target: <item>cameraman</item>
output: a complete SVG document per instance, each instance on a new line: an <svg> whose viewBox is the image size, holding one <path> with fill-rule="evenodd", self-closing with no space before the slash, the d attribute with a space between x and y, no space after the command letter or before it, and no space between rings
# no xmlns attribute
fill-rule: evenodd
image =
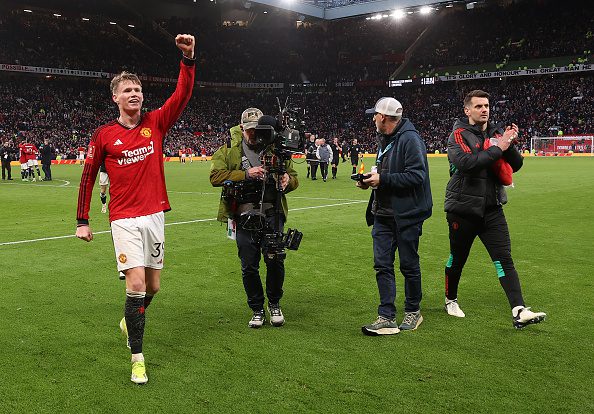
<svg viewBox="0 0 594 414"><path fill-rule="evenodd" d="M214 153L211 166L210 181L213 186L221 186L226 182L243 183L242 188L246 195L238 195L237 203L230 202L222 198L217 219L224 222L231 219L237 220L236 239L239 257L241 261L243 282L248 304L254 313L248 324L249 328L261 328L266 320L264 309L264 294L259 272L260 258L263 254L267 269L266 282L266 295L268 299L268 308L270 315L270 323L274 326L282 326L285 321L279 303L282 297L285 272L284 265L284 257L275 254L269 255L262 242L262 231L245 229L242 213L261 209L264 214L266 223L271 227L275 220L274 213L277 193L274 177L268 177L266 169L261 162L261 155L272 153L270 149L262 148L256 140L255 129L263 112L256 108L248 108L241 114L241 124L230 129L231 139ZM298 187L297 174L292 165L292 161L288 160L284 164L287 172L280 177L283 193L281 197L283 214L280 218L280 231L282 231L288 210L285 194ZM256 194L250 194L255 188Z"/></svg>

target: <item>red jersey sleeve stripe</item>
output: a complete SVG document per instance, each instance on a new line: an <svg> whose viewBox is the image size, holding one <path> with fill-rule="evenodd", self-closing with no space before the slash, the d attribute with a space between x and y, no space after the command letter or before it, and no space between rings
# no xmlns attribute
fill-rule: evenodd
<svg viewBox="0 0 594 414"><path fill-rule="evenodd" d="M96 157L92 159L87 158L85 162L81 179L79 190L79 195L77 205L77 219L84 219L88 220L88 213L90 209L90 204L93 187L95 183L97 173L100 165L103 161L101 154L100 156L101 151L95 150ZM96 129L92 136L89 146L94 145L97 143L99 137L99 133L108 126L113 124L113 122L108 124L103 125Z"/></svg>
<svg viewBox="0 0 594 414"><path fill-rule="evenodd" d="M466 153L471 153L471 151L467 144L465 143L461 134L461 133L464 129L463 128L459 128L454 131L455 140L457 144L459 144L462 150Z"/></svg>

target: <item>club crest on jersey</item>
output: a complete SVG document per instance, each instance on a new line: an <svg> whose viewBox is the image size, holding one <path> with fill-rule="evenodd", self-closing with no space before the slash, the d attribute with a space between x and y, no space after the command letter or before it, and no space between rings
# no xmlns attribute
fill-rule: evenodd
<svg viewBox="0 0 594 414"><path fill-rule="evenodd" d="M150 128L144 127L146 128L142 128L140 132L141 135L146 138L150 138L152 136L152 132Z"/></svg>
<svg viewBox="0 0 594 414"><path fill-rule="evenodd" d="M127 256L124 254L120 254L118 257L119 262L123 264L125 264L127 261Z"/></svg>

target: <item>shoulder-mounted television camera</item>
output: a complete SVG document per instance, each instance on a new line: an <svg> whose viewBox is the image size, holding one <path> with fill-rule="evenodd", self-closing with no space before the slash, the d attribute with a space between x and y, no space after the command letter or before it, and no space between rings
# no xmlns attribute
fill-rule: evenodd
<svg viewBox="0 0 594 414"><path fill-rule="evenodd" d="M288 108L288 97L284 109L280 107L280 102L277 97L280 111L276 118L267 114L258 119L258 124L255 129L255 138L258 144L263 148L272 146L275 153L282 155L289 160L291 154L302 153L305 144L304 127L304 122L298 118L305 113L299 108Z"/></svg>

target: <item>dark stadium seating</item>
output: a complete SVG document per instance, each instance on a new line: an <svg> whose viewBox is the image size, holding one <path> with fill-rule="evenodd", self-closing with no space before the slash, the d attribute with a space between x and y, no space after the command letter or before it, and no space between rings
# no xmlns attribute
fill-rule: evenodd
<svg viewBox="0 0 594 414"><path fill-rule="evenodd" d="M405 116L410 118L420 131L430 152L443 151L454 119L462 114L462 100L465 92L480 87L492 93L492 119L520 124L525 148L531 135L548 136L560 129L567 134L593 133L594 88L590 71L579 74L439 83L427 86L416 85L390 89L360 84L334 87L334 82L386 80L398 64L408 46L428 27L427 36L415 52L411 65L425 71L429 68L512 59L528 59L577 54L592 46L592 12L577 13L560 10L550 1L526 0L510 7L449 11L437 20L410 16L399 22L389 19L376 21L357 18L297 28L291 19L261 20L252 27L224 27L212 19L170 17L157 22L131 15L113 26L105 16L83 21L79 16L55 17L48 11L29 13L14 9L0 16L0 63L115 72L125 69L146 75L176 77L179 54L170 35L180 32L197 33L197 78L201 81L234 82L280 82L286 84L286 90L230 91L196 87L194 95L181 119L169 133L165 147L168 155L175 155L181 146L206 147L209 155L224 142L230 127L236 124L243 109L256 105L268 113L277 112L276 96L285 97L290 93L288 85L305 81L329 84L296 88L290 99L294 105L308 109L305 118L307 130L328 138L338 136L342 141L357 138L368 152L375 151L375 129L362 112L381 96L394 96L403 102ZM74 157L77 146L87 143L94 128L116 116L117 111L110 99L107 81L62 77L47 79L39 75L20 75L0 71L0 135L4 141L20 134L37 143L50 136L64 157ZM145 107L151 109L159 106L171 92L173 85L145 84Z"/></svg>
<svg viewBox="0 0 594 414"><path fill-rule="evenodd" d="M430 152L445 150L445 144L455 118L462 115L462 101L465 93L474 88L483 88L492 94L492 118L498 121L519 123L524 146L528 137L551 135L550 128L561 129L566 135L590 133L594 130L594 84L591 77L566 75L555 77L518 77L506 81L490 80L459 82L445 82L432 86L400 88L351 88L298 92L291 96L292 105L308 109L305 118L307 130L328 138L337 136L342 140L360 139L367 151L375 151L375 131L370 118L364 115L364 109L372 106L379 96L395 96L404 105L404 116L409 117L420 131ZM116 117L118 111L111 101L107 82L70 79L50 80L19 76L2 76L0 80L0 118L4 139L20 134L35 142L41 142L45 136L57 141L61 154L73 156L76 148L81 144L86 144L95 127ZM181 146L206 147L209 155L225 140L229 128L237 124L242 110L250 106L258 106L266 113L276 113L276 91L218 92L197 88L186 110L166 139L166 148L173 156ZM164 101L172 90L172 85L147 84L145 88L145 108L154 109ZM281 98L288 94L281 91Z"/></svg>

